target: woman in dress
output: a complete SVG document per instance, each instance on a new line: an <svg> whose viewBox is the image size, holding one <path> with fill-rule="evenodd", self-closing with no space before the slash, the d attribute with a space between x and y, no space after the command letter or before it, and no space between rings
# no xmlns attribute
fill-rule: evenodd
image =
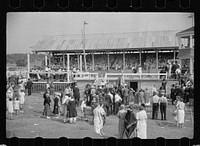
<svg viewBox="0 0 200 146"><path fill-rule="evenodd" d="M59 110L59 95L55 94L54 97L55 97L54 100L54 106L53 113L54 113L56 118L58 118L60 113Z"/></svg>
<svg viewBox="0 0 200 146"><path fill-rule="evenodd" d="M93 111L94 115L94 128L95 132L101 136L105 135L104 134L103 131L103 127L104 123L103 116L107 115L106 114L104 110L100 105L99 103L96 103L96 107Z"/></svg>
<svg viewBox="0 0 200 146"><path fill-rule="evenodd" d="M53 96L55 91L55 86L53 82L51 82L50 85L50 95Z"/></svg>
<svg viewBox="0 0 200 146"><path fill-rule="evenodd" d="M134 95L134 91L133 88L130 88L129 95L129 99L130 103L134 103L134 97L135 99Z"/></svg>
<svg viewBox="0 0 200 146"><path fill-rule="evenodd" d="M118 128L118 137L119 139L123 139L125 128L125 123L124 123L126 112L125 107L126 106L122 104L118 113L117 114L118 119L119 117Z"/></svg>
<svg viewBox="0 0 200 146"><path fill-rule="evenodd" d="M177 111L177 126L180 126L178 127L183 128L184 121L185 115L185 103L184 103L182 98L179 96L177 96L177 99L178 101L176 105Z"/></svg>
<svg viewBox="0 0 200 146"><path fill-rule="evenodd" d="M136 114L136 118L138 122L137 125L137 136L142 139L147 139L147 114L145 110L145 106L146 105L142 104L141 105L139 108L140 111L137 113Z"/></svg>
<svg viewBox="0 0 200 146"><path fill-rule="evenodd" d="M20 89L19 92L19 98L20 110L23 109L24 102L25 100L25 90L24 89Z"/></svg>
<svg viewBox="0 0 200 146"><path fill-rule="evenodd" d="M18 115L20 107L19 106L20 102L19 104L19 98L17 97L15 97L13 102L13 106L15 114Z"/></svg>
<svg viewBox="0 0 200 146"><path fill-rule="evenodd" d="M52 115L50 108L50 104L51 100L50 97L50 93L48 89L44 94L43 96L44 100L44 108L43 115L46 116L47 119L50 119L50 115L51 117Z"/></svg>
<svg viewBox="0 0 200 146"><path fill-rule="evenodd" d="M7 92L7 107L10 121L11 120L13 119L13 112L14 114L13 105L13 101L12 92L13 91L9 90Z"/></svg>
<svg viewBox="0 0 200 146"><path fill-rule="evenodd" d="M73 124L71 123L76 124L77 111L76 108L76 102L73 96L72 96L68 103L69 118L70 125L71 124Z"/></svg>

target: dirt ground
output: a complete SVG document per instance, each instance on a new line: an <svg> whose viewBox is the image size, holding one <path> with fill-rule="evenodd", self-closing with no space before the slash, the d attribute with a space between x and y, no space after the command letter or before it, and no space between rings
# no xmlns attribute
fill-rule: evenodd
<svg viewBox="0 0 200 146"><path fill-rule="evenodd" d="M51 119L47 119L42 116L43 108L43 99L42 94L37 93L33 93L32 95L25 98L24 112L18 115L14 115L14 120L8 120L8 113L6 113L6 132L7 138L15 137L24 138L33 138L37 137L50 138L58 138L62 137L73 138L83 138L87 137L96 138L101 138L99 135L95 134L93 125L85 121L80 118L84 115L80 112L80 107L77 108L78 112L77 123L75 124L71 124L63 123L63 115L58 119L53 118ZM167 111L167 121L155 120L151 120L151 110L147 109L148 118L147 123L147 139L154 139L158 137L163 137L166 139L179 139L183 137L193 138L193 118L192 109L188 106L186 107L185 122L184 128L180 129L181 128L176 127L176 124L172 115L173 106L169 104ZM104 129L105 137L116 137L117 139L118 133L118 118L112 115L107 117L106 122ZM51 104L51 110L53 110L53 101ZM159 115L160 119L160 112Z"/></svg>

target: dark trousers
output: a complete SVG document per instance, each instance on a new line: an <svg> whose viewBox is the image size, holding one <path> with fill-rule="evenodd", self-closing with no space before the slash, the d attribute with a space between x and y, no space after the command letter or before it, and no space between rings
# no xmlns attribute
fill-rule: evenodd
<svg viewBox="0 0 200 146"><path fill-rule="evenodd" d="M174 101L177 99L173 96L171 99L172 99L172 105L174 105Z"/></svg>
<svg viewBox="0 0 200 146"><path fill-rule="evenodd" d="M166 103L161 103L160 106L161 116L161 120L166 120L166 105L167 107Z"/></svg>
<svg viewBox="0 0 200 146"><path fill-rule="evenodd" d="M129 104L128 96L124 96L124 104L127 105Z"/></svg>
<svg viewBox="0 0 200 146"><path fill-rule="evenodd" d="M114 116L115 114L115 103L113 103L112 109Z"/></svg>
<svg viewBox="0 0 200 146"><path fill-rule="evenodd" d="M157 119L158 115L159 104L157 103L153 103L152 112L152 119Z"/></svg>
<svg viewBox="0 0 200 146"><path fill-rule="evenodd" d="M31 88L28 88L28 96L31 95Z"/></svg>
<svg viewBox="0 0 200 146"><path fill-rule="evenodd" d="M117 101L115 104L115 110L114 114L116 115L117 114L119 110L120 102Z"/></svg>

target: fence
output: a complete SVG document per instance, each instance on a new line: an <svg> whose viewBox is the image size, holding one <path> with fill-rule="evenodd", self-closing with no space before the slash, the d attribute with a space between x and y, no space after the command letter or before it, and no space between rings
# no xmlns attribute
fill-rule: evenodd
<svg viewBox="0 0 200 146"><path fill-rule="evenodd" d="M105 79L110 80L117 80L121 75L123 79L124 77L124 80L133 80L131 79L138 80L159 80L163 78L161 77L165 77L167 80L167 73L106 73L105 75Z"/></svg>
<svg viewBox="0 0 200 146"><path fill-rule="evenodd" d="M74 80L94 80L98 78L98 73L94 73L84 72L80 72L73 74L74 76Z"/></svg>
<svg viewBox="0 0 200 146"><path fill-rule="evenodd" d="M45 91L46 90L46 86L47 82L33 82L32 91L33 92L38 92ZM67 82L54 82L55 90L56 92L60 90L58 89L62 89L63 92L64 90L65 89L67 84L69 83Z"/></svg>

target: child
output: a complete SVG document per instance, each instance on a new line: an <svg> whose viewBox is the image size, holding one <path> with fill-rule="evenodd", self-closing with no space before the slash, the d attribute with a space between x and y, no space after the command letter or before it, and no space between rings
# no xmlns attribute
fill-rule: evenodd
<svg viewBox="0 0 200 146"><path fill-rule="evenodd" d="M12 120L13 118L13 112L14 114L13 105L13 101L11 97L9 97L7 102L9 103L7 103L8 109L9 119Z"/></svg>
<svg viewBox="0 0 200 146"><path fill-rule="evenodd" d="M75 125L76 123L77 112L76 107L76 102L73 96L72 96L70 100L69 101L68 105L69 113L70 124L74 123Z"/></svg>
<svg viewBox="0 0 200 146"><path fill-rule="evenodd" d="M84 115L84 119L86 119L87 121L86 116L85 110L86 106L86 99L85 97L81 104L81 110Z"/></svg>
<svg viewBox="0 0 200 146"><path fill-rule="evenodd" d="M25 90L23 89L19 91L19 100L20 106L20 110L24 109L23 108L25 97Z"/></svg>
<svg viewBox="0 0 200 146"><path fill-rule="evenodd" d="M13 107L16 115L18 115L19 111L19 101L18 97L16 97L13 102Z"/></svg>
<svg viewBox="0 0 200 146"><path fill-rule="evenodd" d="M55 115L57 119L59 116L59 112L60 114L59 109L59 95L55 94L54 97L55 95L54 102L54 107L53 112Z"/></svg>

